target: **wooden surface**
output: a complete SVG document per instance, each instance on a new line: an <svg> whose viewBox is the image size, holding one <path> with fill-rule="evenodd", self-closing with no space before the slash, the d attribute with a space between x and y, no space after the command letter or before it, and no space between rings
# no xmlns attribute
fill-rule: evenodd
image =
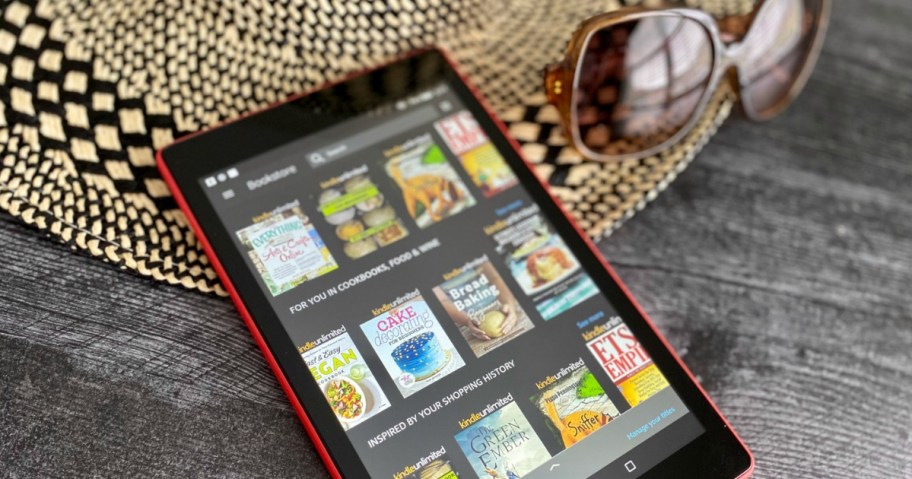
<svg viewBox="0 0 912 479"><path fill-rule="evenodd" d="M844 1L837 2L829 41L807 91L788 114L763 126L732 119L682 176L656 202L599 246L709 391L757 456L757 478L912 478L912 134L912 6L906 0ZM0 215L0 454L0 477L200 477L325 477L323 467L229 301L153 283L75 253Z"/></svg>

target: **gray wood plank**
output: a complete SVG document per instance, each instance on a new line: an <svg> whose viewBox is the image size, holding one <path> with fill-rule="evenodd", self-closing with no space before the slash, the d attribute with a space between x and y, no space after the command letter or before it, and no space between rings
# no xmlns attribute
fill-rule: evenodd
<svg viewBox="0 0 912 479"><path fill-rule="evenodd" d="M656 202L599 246L754 451L759 465L756 477L912 478L912 306L908 297L912 274L912 68L911 4L900 0L865 2L838 2L824 55L806 93L786 115L762 126L732 119L691 166ZM2 215L0 219L0 369L0 464L10 477L216 476L223 477L326 477L315 452L229 302L154 283L75 253Z"/></svg>

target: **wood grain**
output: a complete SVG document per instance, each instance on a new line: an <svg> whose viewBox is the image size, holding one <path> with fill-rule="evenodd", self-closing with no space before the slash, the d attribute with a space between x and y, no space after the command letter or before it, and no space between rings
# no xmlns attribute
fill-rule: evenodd
<svg viewBox="0 0 912 479"><path fill-rule="evenodd" d="M912 478L912 238L912 64L911 5L901 0L837 3L828 44L806 92L786 115L762 126L732 119L684 174L647 209L599 246L756 453L759 478ZM74 253L3 216L0 222L0 464L10 477L202 477L326 477L318 458L229 302L154 283Z"/></svg>

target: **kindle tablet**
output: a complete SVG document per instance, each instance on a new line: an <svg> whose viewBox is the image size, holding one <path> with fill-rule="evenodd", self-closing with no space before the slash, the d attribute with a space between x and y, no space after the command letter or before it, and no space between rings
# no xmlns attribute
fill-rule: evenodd
<svg viewBox="0 0 912 479"><path fill-rule="evenodd" d="M753 465L751 454L601 256L525 164L520 149L441 50L425 50L181 140L158 153L158 164L186 218L333 476L351 478L545 478L658 477L731 479L748 475Z"/></svg>

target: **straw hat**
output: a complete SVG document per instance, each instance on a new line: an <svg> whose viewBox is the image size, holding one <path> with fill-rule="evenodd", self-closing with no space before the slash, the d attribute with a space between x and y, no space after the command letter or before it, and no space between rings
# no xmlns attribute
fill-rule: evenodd
<svg viewBox="0 0 912 479"><path fill-rule="evenodd" d="M95 2L15 0L0 11L0 208L77 250L161 281L224 295L224 291L153 163L154 151L183 135L255 109L355 69L377 63L412 48L437 43L449 50L507 123L526 155L593 238L606 236L658 194L682 170L730 112L735 95L725 86L716 95L698 127L682 142L654 157L612 165L586 162L561 138L556 111L546 104L542 89L541 68L559 57L572 31L583 18L622 6L619 1L420 0L362 1L336 0L162 0L103 0ZM744 14L752 9L753 0L689 0L683 3L717 14Z"/></svg>

